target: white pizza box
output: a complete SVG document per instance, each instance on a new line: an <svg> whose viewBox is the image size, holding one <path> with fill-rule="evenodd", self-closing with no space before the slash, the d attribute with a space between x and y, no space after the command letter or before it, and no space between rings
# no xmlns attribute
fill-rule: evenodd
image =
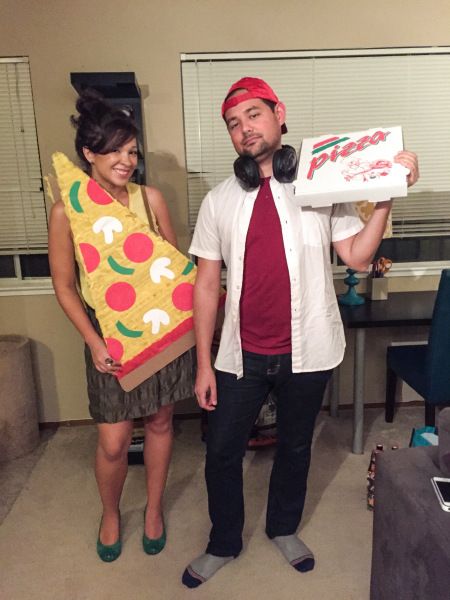
<svg viewBox="0 0 450 600"><path fill-rule="evenodd" d="M403 197L407 195L407 185L406 176L410 170L393 161L396 154L403 149L403 140L401 126L387 128L380 127L351 133L322 135L318 137L304 139L301 147L297 178L294 182L296 201L302 206L320 207L338 203L366 200L373 202L384 201L394 197Z"/></svg>

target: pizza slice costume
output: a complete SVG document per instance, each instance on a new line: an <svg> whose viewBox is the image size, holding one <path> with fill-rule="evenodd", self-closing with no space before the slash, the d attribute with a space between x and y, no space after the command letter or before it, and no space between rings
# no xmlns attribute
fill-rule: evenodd
<svg viewBox="0 0 450 600"><path fill-rule="evenodd" d="M141 417L156 413L160 407L193 396L194 356L194 340L192 310L192 300L196 269L192 262L159 235L154 217L148 210L140 186L131 183L127 185L130 207L125 207L113 198L92 179L60 153L56 153L52 158L59 189L71 227L76 259L79 268L81 294L85 302L88 315L94 327L103 338L112 357L123 364L118 376L101 373L95 369L89 348L85 349L90 414L95 421L112 423Z"/></svg>

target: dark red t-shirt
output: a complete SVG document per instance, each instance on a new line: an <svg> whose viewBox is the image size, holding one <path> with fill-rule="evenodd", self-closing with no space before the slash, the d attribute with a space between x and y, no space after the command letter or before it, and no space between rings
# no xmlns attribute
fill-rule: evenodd
<svg viewBox="0 0 450 600"><path fill-rule="evenodd" d="M291 305L290 282L283 241L281 226L270 186L270 178L263 178L254 206L246 239L242 293L240 303L240 327L242 346L244 350L261 354L282 354L291 352Z"/></svg>

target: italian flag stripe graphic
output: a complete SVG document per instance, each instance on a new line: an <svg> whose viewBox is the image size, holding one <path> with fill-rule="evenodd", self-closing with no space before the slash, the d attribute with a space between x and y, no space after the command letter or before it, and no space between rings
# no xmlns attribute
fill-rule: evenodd
<svg viewBox="0 0 450 600"><path fill-rule="evenodd" d="M346 137L340 138L336 137L338 138L329 138L328 140L324 140L313 146L314 150L313 148L312 154L315 154L327 149L328 148L338 144L339 143L346 141L350 138ZM334 141L329 141L332 140Z"/></svg>
<svg viewBox="0 0 450 600"><path fill-rule="evenodd" d="M314 149L335 141L339 139L339 136L334 136L325 140L322 140L313 145L313 149Z"/></svg>

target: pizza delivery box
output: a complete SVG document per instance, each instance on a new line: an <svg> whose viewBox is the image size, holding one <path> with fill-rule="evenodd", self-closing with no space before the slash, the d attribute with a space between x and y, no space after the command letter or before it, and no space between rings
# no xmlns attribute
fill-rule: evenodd
<svg viewBox="0 0 450 600"><path fill-rule="evenodd" d="M301 206L321 207L344 202L354 202L364 200L372 202L384 201L394 197L407 197L407 185L406 176L409 170L394 161L395 155L403 149L402 128L398 126L389 128L377 128L338 135L334 134L323 135L319 137L304 139L301 147L297 178L294 182L296 199Z"/></svg>

